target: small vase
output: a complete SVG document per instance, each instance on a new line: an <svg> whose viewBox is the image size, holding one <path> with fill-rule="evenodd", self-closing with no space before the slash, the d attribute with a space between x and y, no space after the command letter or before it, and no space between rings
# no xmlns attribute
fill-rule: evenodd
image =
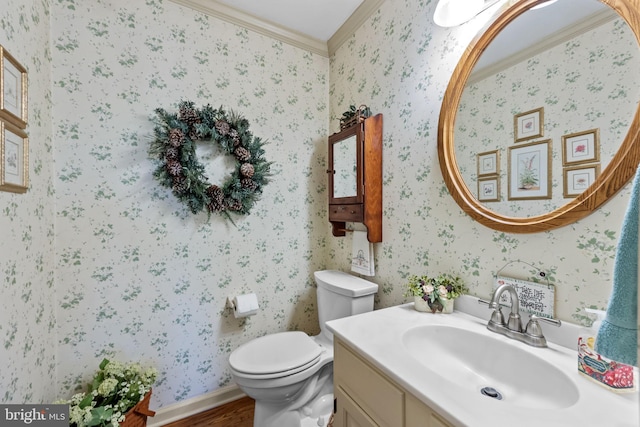
<svg viewBox="0 0 640 427"><path fill-rule="evenodd" d="M415 310L422 312L431 312L431 308L429 307L428 302L422 299L422 297L418 296L414 296L414 306Z"/></svg>
<svg viewBox="0 0 640 427"><path fill-rule="evenodd" d="M442 313L449 314L453 313L454 307L454 303L455 299L449 299L441 298L441 301L443 305L443 308Z"/></svg>

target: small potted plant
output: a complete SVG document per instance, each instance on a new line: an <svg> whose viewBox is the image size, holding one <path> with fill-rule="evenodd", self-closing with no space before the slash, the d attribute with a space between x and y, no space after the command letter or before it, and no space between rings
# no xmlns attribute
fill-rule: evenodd
<svg viewBox="0 0 640 427"><path fill-rule="evenodd" d="M146 425L146 418L156 414L148 409L151 392L151 387L159 374L155 368L144 369L137 363L122 363L105 359L99 364L99 369L94 375L87 392L77 393L68 400L62 400L55 403L69 404L69 423L71 427L99 426L104 427L121 427Z"/></svg>
<svg viewBox="0 0 640 427"><path fill-rule="evenodd" d="M461 278L450 274L441 274L436 277L431 278L425 275L421 276L411 275L409 279L405 296L414 296L415 309L419 311L425 311L449 313L453 311L454 300L463 294L468 291Z"/></svg>

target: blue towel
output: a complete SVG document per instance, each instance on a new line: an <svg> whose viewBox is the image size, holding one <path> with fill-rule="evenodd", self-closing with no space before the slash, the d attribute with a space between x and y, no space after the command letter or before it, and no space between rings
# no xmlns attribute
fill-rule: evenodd
<svg viewBox="0 0 640 427"><path fill-rule="evenodd" d="M637 332L638 324L637 320L638 286L638 227L640 208L640 168L638 168L633 182L630 200L623 222L614 263L612 292L609 300L606 317L599 329L596 340L596 351L607 358L630 365L637 365Z"/></svg>

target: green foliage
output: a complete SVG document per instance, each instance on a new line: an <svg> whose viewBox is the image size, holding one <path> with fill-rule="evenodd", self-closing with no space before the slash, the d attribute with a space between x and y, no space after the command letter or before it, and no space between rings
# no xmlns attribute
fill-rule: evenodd
<svg viewBox="0 0 640 427"><path fill-rule="evenodd" d="M126 413L144 398L157 378L158 373L154 368L144 369L137 363L123 364L119 362L104 359L99 366L99 370L95 374L86 392L76 394L69 400L63 400L55 403L70 404L69 423L71 427L118 427L120 423L124 421Z"/></svg>
<svg viewBox="0 0 640 427"><path fill-rule="evenodd" d="M154 136L149 148L149 154L158 164L152 176L163 186L171 189L175 196L195 214L204 210L208 213L223 213L230 219L229 212L241 215L247 215L262 193L264 187L269 181L272 163L265 159L264 143L261 138L254 137L249 129L249 122L241 115L232 111L228 113L221 107L215 110L209 104L200 109L196 109L193 102L184 101L179 104L179 113L170 113L160 108L156 109ZM204 166L197 160L196 147L197 142L218 143L224 153L234 156L237 163L233 173L220 185L212 185L207 179ZM223 192L220 201L213 196L219 187ZM249 152L248 159L237 153L240 148ZM181 165L180 169L175 168L176 161ZM179 139L174 135L179 131Z"/></svg>
<svg viewBox="0 0 640 427"><path fill-rule="evenodd" d="M415 296L420 297L428 303L433 312L442 311L444 307L441 299L454 299L469 291L460 277L445 273L433 277L429 277L425 275L421 276L414 275L410 276L404 296Z"/></svg>
<svg viewBox="0 0 640 427"><path fill-rule="evenodd" d="M365 105L362 105L358 108L355 107L355 105L350 105L349 110L345 111L342 115L340 120L341 126L345 125L351 121L357 115L363 118L371 117L371 112L370 108Z"/></svg>

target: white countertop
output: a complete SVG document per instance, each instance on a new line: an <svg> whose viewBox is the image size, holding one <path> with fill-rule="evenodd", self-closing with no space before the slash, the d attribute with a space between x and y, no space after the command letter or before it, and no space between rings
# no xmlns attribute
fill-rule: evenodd
<svg viewBox="0 0 640 427"><path fill-rule="evenodd" d="M415 311L412 303L327 322L331 331L388 376L442 416L455 426L481 427L485 426L498 427L533 426L556 427L635 427L640 426L639 393L616 394L593 382L579 373L577 367L577 351L549 342L549 348L535 348L487 330L486 325L491 311L484 309L478 311L486 313L486 319L477 317L458 311L451 314L434 314ZM565 409L536 409L514 406L482 396L478 390L453 385L445 379L446 375L434 375L405 350L402 338L404 332L416 326L431 324L448 325L491 336L539 356L565 373L579 391L579 397L576 403ZM563 325L560 329L546 336L550 342L550 335L573 339L578 328L574 325ZM460 307L464 307L477 300L467 296ZM437 359L429 362L437 366ZM550 328L545 328L545 335Z"/></svg>

